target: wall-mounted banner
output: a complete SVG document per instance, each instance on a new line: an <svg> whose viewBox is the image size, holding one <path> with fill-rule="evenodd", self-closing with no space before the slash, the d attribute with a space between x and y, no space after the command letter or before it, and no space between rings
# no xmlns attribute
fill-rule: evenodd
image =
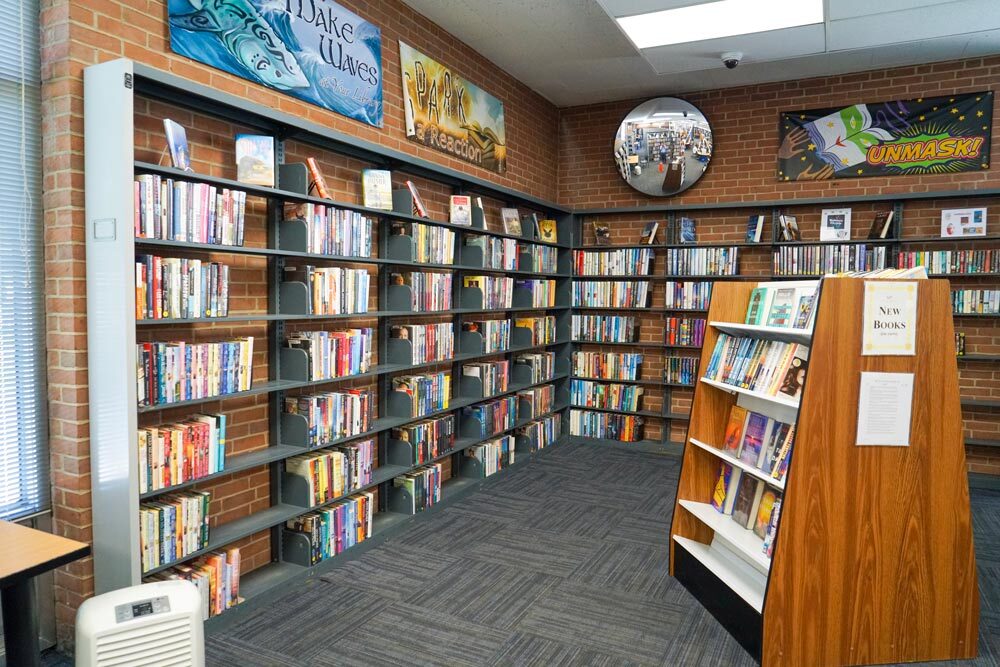
<svg viewBox="0 0 1000 667"><path fill-rule="evenodd" d="M944 173L984 170L989 168L993 102L993 92L986 91L981 93L855 105L846 107L781 113L779 126L778 179L785 181Z"/></svg>
<svg viewBox="0 0 1000 667"><path fill-rule="evenodd" d="M330 0L168 0L171 48L176 53L377 127L383 125L383 109L380 29Z"/></svg>
<svg viewBox="0 0 1000 667"><path fill-rule="evenodd" d="M400 55L403 83L405 124L407 137L414 141L475 165L500 173L506 171L506 146L503 102L451 72L448 68L400 41Z"/></svg>

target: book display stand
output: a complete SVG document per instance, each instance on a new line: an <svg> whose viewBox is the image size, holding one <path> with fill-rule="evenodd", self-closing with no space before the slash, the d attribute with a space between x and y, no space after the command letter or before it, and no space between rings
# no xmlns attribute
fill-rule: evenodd
<svg viewBox="0 0 1000 667"><path fill-rule="evenodd" d="M971 658L976 656L979 602L974 555L949 289L947 280L911 280L918 288L916 350L914 356L862 356L864 279L831 277L822 281L813 332L742 325L754 283L716 283L711 302L700 368L706 368L720 333L810 345L806 382L799 399L779 398L703 380L696 387L670 534L670 571L764 667L815 665L853 665ZM770 476L720 451L730 409L735 403L796 426L785 482L768 482L784 493L771 559L765 555L762 540L711 505L722 461L741 466L744 473L768 480ZM908 446L856 446L860 376L861 372L913 373L912 416Z"/></svg>

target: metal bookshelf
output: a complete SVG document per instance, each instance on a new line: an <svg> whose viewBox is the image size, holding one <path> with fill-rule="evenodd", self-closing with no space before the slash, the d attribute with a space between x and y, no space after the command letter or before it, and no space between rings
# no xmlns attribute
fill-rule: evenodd
<svg viewBox="0 0 1000 667"><path fill-rule="evenodd" d="M455 415L456 439L435 461L453 457L453 478L444 484L442 499L451 503L481 483L461 462L464 451L486 440L509 434L534 419L553 414L566 421L569 375L571 213L567 209L448 168L361 140L126 59L89 67L85 72L85 134L87 174L86 193L89 367L95 570L95 589L99 593L139 583L143 577L254 534L270 530L271 562L246 574L240 589L245 599L261 596L295 577L307 576L350 559L418 518L391 511L391 480L420 466L401 463L399 448L390 437L393 428L437 416ZM468 226L313 197L285 188L264 188L206 174L187 172L134 159L134 98L166 102L275 136L277 163L283 162L284 141L289 139L392 170L435 180L459 194L478 194L557 219L560 244L542 242L528 229L522 237L484 229L481 219ZM366 489L379 489L372 538L315 566L303 565L281 529L285 521L315 509L284 473L284 459L310 451L304 418L281 412L286 391L326 388L361 380L377 389L377 415L369 431L324 445L321 450L366 438L376 438L379 464L370 483L344 496ZM167 404L136 407L136 332L181 327L249 324L266 325L268 371L246 391ZM251 395L268 402L268 447L227 457L223 472L139 494L137 425L158 423L164 410L176 412L208 403L222 404ZM136 253L166 253L175 251L187 256L255 256L265 260L268 290L266 312L238 312L222 318L135 319L134 260ZM266 204L267 244L263 247L213 245L133 237L133 180L138 174L152 174L243 191ZM139 503L263 466L269 470L270 504L266 508L213 527L205 548L143 573L140 568ZM282 347L288 324L358 322L376 327L377 364L363 374L319 380L307 379L304 352ZM284 265L290 261L369 266L378 271L376 309L351 315L308 315L304 303L305 285L284 282ZM332 256L306 252L301 233L282 221L285 202L307 202L359 212L378 220L376 257ZM557 272L484 268L482 255L462 251L464 236L484 234L558 249ZM462 322L479 315L530 313L555 316L557 333L553 342L535 343L529 330L513 327L509 349L485 353L481 337L462 333ZM528 403L520 400L514 426L484 438L461 409L547 383L556 386L553 410L534 415ZM556 305L535 307L525 290L517 290L510 309L485 308L481 291L462 286L462 275L495 274L556 279ZM433 318L454 324L456 353L448 359L413 364L412 350L389 337L390 323ZM421 368L451 372L453 392L448 408L416 416L393 393L392 378ZM418 263L389 231L390 222L401 220L449 228L457 232L455 264ZM413 312L408 287L390 284L390 269L453 272L453 308L443 312ZM481 385L462 377L462 364L481 359L509 359L513 374L506 390L485 396ZM557 359L554 375L538 382L515 359L518 354L542 350L554 351ZM533 451L525 438L517 437L517 465L530 461L546 450ZM240 615L240 605L210 620L210 629Z"/></svg>

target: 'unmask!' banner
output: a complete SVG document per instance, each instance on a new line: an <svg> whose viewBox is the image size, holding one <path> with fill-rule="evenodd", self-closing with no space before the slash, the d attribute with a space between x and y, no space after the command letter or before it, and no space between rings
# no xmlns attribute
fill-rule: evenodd
<svg viewBox="0 0 1000 667"><path fill-rule="evenodd" d="M868 104L858 104L842 108L788 112L781 113L779 130L778 179L785 181L944 173L984 170L989 168L993 94L988 92Z"/></svg>
<svg viewBox="0 0 1000 667"><path fill-rule="evenodd" d="M331 0L168 0L171 48L176 53L377 127L383 124L383 107L380 30Z"/></svg>
<svg viewBox="0 0 1000 667"><path fill-rule="evenodd" d="M400 41L400 52L403 83L405 127L407 138L469 163L500 173L506 170L506 152L503 102L451 72L449 68Z"/></svg>

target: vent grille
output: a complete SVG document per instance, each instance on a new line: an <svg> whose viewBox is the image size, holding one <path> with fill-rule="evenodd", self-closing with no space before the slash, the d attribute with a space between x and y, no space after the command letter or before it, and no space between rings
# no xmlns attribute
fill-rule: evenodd
<svg viewBox="0 0 1000 667"><path fill-rule="evenodd" d="M135 626L116 632L107 633L97 638L96 649L96 667L187 667L193 665L192 640L190 618L182 617Z"/></svg>

